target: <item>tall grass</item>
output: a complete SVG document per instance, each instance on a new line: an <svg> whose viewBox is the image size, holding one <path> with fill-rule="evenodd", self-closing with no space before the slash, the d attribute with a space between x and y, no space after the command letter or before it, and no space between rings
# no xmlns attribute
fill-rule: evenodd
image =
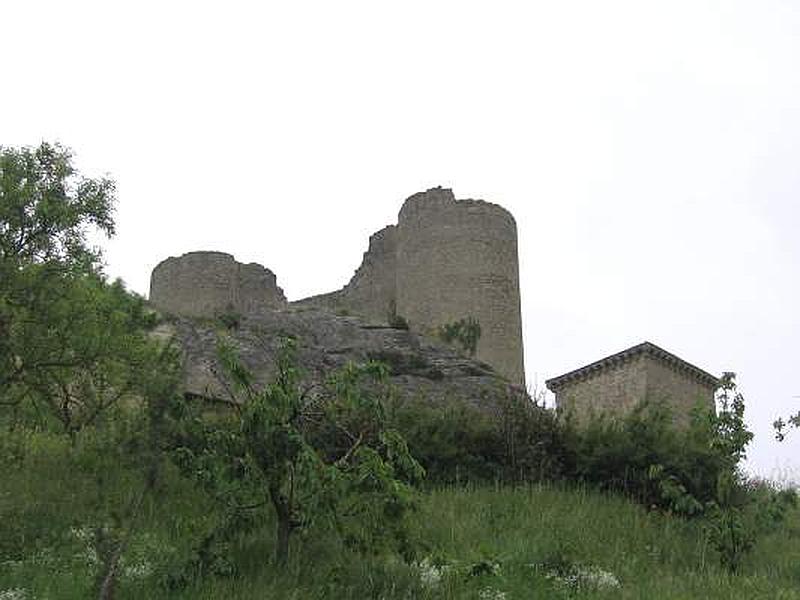
<svg viewBox="0 0 800 600"><path fill-rule="evenodd" d="M779 529L763 537L738 576L723 571L699 523L646 510L618 496L583 489L541 485L522 487L446 487L422 494L414 532L420 547L419 561L426 566L408 565L393 557L356 555L320 529L312 529L296 541L287 570L278 571L269 563L273 553L272 522L248 532L232 543L229 559L236 571L227 577L209 576L178 581L177 575L206 531L214 524L210 501L174 473L167 473L167 483L157 497L149 499L139 516L125 560L119 597L132 599L407 598L800 598L800 515L795 511ZM86 537L94 507L108 500L97 496L103 489L122 499L133 492L138 481L122 472L105 474L112 479L97 485L97 473L67 446L42 435L28 441L24 459L14 459L5 451L0 489L0 590L25 589L28 598L91 598L94 563ZM606 587L567 574L584 570L607 573L620 584Z"/></svg>

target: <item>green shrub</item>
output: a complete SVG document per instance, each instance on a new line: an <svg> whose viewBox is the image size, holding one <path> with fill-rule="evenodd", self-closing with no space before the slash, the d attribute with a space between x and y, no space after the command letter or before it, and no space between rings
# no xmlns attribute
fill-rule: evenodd
<svg viewBox="0 0 800 600"><path fill-rule="evenodd" d="M474 318L470 316L453 322L440 326L437 333L440 339L448 344L456 342L471 356L475 355L477 348L477 344L481 335L481 328L479 322Z"/></svg>
<svg viewBox="0 0 800 600"><path fill-rule="evenodd" d="M433 404L422 400L398 402L392 409L391 419L407 441L411 452L420 462L426 470L428 482L435 484L478 482L534 482L557 479L563 471L562 458L566 451L561 426L553 413L525 396L499 393L497 398L487 401L487 407L478 408L459 401L452 401Z"/></svg>
<svg viewBox="0 0 800 600"><path fill-rule="evenodd" d="M408 330L409 326L408 322L403 316L395 314L390 314L388 319L388 323L391 328L402 330Z"/></svg>
<svg viewBox="0 0 800 600"><path fill-rule="evenodd" d="M240 326L242 318L241 314L231 309L216 315L217 320L228 330L238 330Z"/></svg>

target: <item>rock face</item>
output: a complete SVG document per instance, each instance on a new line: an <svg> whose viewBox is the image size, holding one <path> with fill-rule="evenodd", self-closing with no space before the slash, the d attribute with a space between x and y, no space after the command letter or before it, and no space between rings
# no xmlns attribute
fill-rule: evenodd
<svg viewBox="0 0 800 600"><path fill-rule="evenodd" d="M194 395L226 401L231 400L222 381L216 348L220 336L227 337L258 382L264 384L274 373L275 360L282 336L291 335L298 340L299 361L309 381L319 383L333 370L351 361L361 363L371 359L385 362L390 370L392 387L401 398L440 402L452 399L485 408L493 404L493 400L510 394L522 395L524 390L507 382L493 371L489 365L466 357L446 346L407 330L372 325L357 317L338 316L327 310L311 308L267 312L243 318L235 329L226 329L212 321L183 318L174 319L162 333L172 334L184 352L185 391Z"/></svg>
<svg viewBox="0 0 800 600"><path fill-rule="evenodd" d="M524 385L524 373L516 222L512 215L499 205L477 200L456 200L451 189L435 188L409 197L400 209L397 226L390 225L371 236L368 249L359 268L349 283L339 291L309 298L292 304L298 307L324 307L362 316L376 323L387 323L390 315L396 314L406 319L414 331L434 334L439 327L469 317L476 319L482 329L475 356L493 367L512 382Z"/></svg>
<svg viewBox="0 0 800 600"><path fill-rule="evenodd" d="M187 253L179 257L170 257L156 266L151 275L150 300L157 309L170 314L197 317L214 317L222 313L253 314L286 307L287 303L282 289L277 286L275 275L268 269L256 263L244 264L236 262L234 257L226 253L204 251Z"/></svg>
<svg viewBox="0 0 800 600"><path fill-rule="evenodd" d="M394 385L401 395L434 401L450 398L484 406L493 396L525 392L519 291L516 224L510 213L498 205L476 200L456 200L450 189L435 188L409 197L400 210L397 225L389 225L371 236L362 263L348 284L340 290L288 304L273 272L259 265L238 263L231 255L218 252L194 252L166 259L152 271L150 301L157 309L174 317L171 332L184 350L187 393L223 400L226 394L215 355L220 324L215 318L225 314L230 334L244 362L262 383L270 379L281 335L290 334L299 339L301 363L311 379L319 381L333 369L351 361L381 360L390 366ZM437 328L470 317L477 320L481 329L474 361L437 341ZM395 316L404 317L411 329L394 329L389 326Z"/></svg>

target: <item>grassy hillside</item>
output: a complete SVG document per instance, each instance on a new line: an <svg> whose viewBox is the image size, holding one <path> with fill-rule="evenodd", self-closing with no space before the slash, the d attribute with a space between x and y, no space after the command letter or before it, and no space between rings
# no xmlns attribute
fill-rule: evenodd
<svg viewBox="0 0 800 600"><path fill-rule="evenodd" d="M157 499L145 504L127 550L119 598L297 598L681 598L800 598L800 515L797 511L775 531L762 537L738 576L730 575L719 567L717 558L697 523L649 511L620 497L578 489L535 486L514 489L497 487L439 489L423 493L413 530L421 549L417 565L407 565L397 558L365 557L350 551L319 530L311 530L294 545L289 569L280 573L270 566L273 539L271 523L255 524L248 534L235 541L230 550L237 571L229 576L208 576L177 583L178 566L191 556L191 548L211 523L210 501L176 478ZM88 542L92 525L85 516L107 499L96 496L90 481L98 465L68 463L69 450L60 441L38 442L22 461L11 467L6 463L0 491L0 599L37 598L89 598L96 559ZM119 471L111 488L122 497L133 492L135 482Z"/></svg>

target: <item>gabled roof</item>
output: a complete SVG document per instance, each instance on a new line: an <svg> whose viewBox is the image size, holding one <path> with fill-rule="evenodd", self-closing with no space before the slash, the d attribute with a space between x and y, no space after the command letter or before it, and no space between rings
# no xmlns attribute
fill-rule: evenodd
<svg viewBox="0 0 800 600"><path fill-rule="evenodd" d="M640 355L648 355L655 359L667 364L706 385L715 388L719 387L719 379L699 368L650 342L646 341L622 351L582 367L546 381L547 388L554 392L565 385L577 381L587 379L630 360Z"/></svg>

